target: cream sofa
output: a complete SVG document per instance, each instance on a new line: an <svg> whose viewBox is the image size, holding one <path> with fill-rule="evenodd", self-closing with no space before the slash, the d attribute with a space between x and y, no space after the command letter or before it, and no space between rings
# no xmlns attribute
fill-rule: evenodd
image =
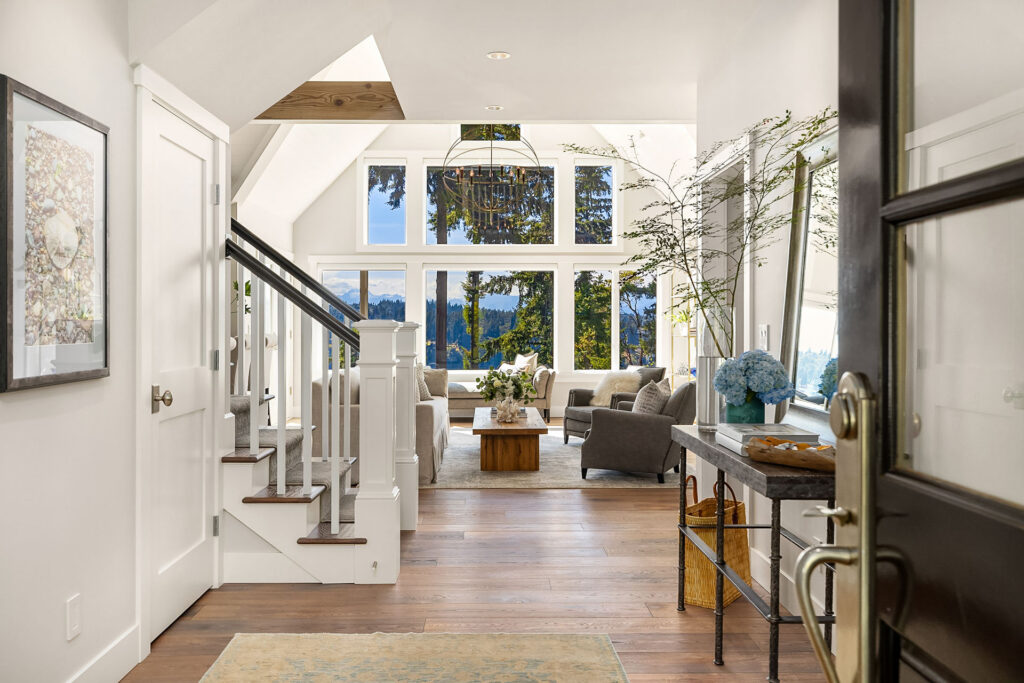
<svg viewBox="0 0 1024 683"><path fill-rule="evenodd" d="M477 390L475 380L466 382L453 382L448 384L448 405L449 411L459 410L468 412L459 417L470 417L473 409L489 405ZM551 400L556 372L544 366L539 366L534 374L532 382L537 393L536 399L528 405L537 408L542 414L545 420L550 419Z"/></svg>
<svg viewBox="0 0 1024 683"><path fill-rule="evenodd" d="M416 452L419 457L419 480L421 484L436 482L437 476L448 441L450 429L447 392L447 370L435 370L427 368L424 373L431 395L431 399L419 401L416 406ZM315 380L312 387L313 423L316 428L313 432L313 455L318 458L322 448L323 438L329 438L330 425L322 425L321 409L322 381ZM351 393L352 404L351 457L359 457L359 367L352 369ZM359 464L357 460L352 469L352 483L358 483ZM338 409L344 416L344 399ZM344 376L341 380L343 386Z"/></svg>

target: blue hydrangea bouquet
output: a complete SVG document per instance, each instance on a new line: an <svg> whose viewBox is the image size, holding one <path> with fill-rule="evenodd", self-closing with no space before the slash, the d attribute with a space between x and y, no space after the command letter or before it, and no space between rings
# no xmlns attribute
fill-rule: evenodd
<svg viewBox="0 0 1024 683"><path fill-rule="evenodd" d="M726 422L735 423L764 423L764 403L776 404L793 397L795 393L795 389L783 364L763 350L752 350L741 354L738 358L725 360L715 374L714 387L726 399Z"/></svg>

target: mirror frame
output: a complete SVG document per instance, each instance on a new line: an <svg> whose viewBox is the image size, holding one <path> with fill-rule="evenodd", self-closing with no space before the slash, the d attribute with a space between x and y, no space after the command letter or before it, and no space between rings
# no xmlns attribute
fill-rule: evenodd
<svg viewBox="0 0 1024 683"><path fill-rule="evenodd" d="M809 217L808 204L812 175L818 169L837 160L838 129L833 129L817 142L797 152L792 210L784 319L780 355L792 382L796 382L796 363L808 239L808 225ZM776 422L785 422L816 431L821 434L823 441L835 441L829 425L827 410L796 403L794 398L779 404L776 411Z"/></svg>

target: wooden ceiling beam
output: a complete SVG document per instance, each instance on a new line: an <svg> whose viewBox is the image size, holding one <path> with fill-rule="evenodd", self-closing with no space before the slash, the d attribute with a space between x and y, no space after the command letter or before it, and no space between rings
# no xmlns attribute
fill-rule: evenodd
<svg viewBox="0 0 1024 683"><path fill-rule="evenodd" d="M406 119L391 82L308 81L258 116L256 120L295 121L369 120L380 121L393 121Z"/></svg>

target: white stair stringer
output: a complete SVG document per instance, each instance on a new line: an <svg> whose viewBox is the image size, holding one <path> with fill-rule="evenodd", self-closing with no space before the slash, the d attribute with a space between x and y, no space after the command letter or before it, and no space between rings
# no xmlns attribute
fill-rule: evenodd
<svg viewBox="0 0 1024 683"><path fill-rule="evenodd" d="M309 533L320 522L320 503L318 499L307 503L243 503L242 499L267 485L269 478L269 457L258 463L222 463L222 474L224 509L281 553L321 583L354 583L356 550L367 546L342 544L298 544L297 539ZM274 576L267 576L268 583L275 581Z"/></svg>

